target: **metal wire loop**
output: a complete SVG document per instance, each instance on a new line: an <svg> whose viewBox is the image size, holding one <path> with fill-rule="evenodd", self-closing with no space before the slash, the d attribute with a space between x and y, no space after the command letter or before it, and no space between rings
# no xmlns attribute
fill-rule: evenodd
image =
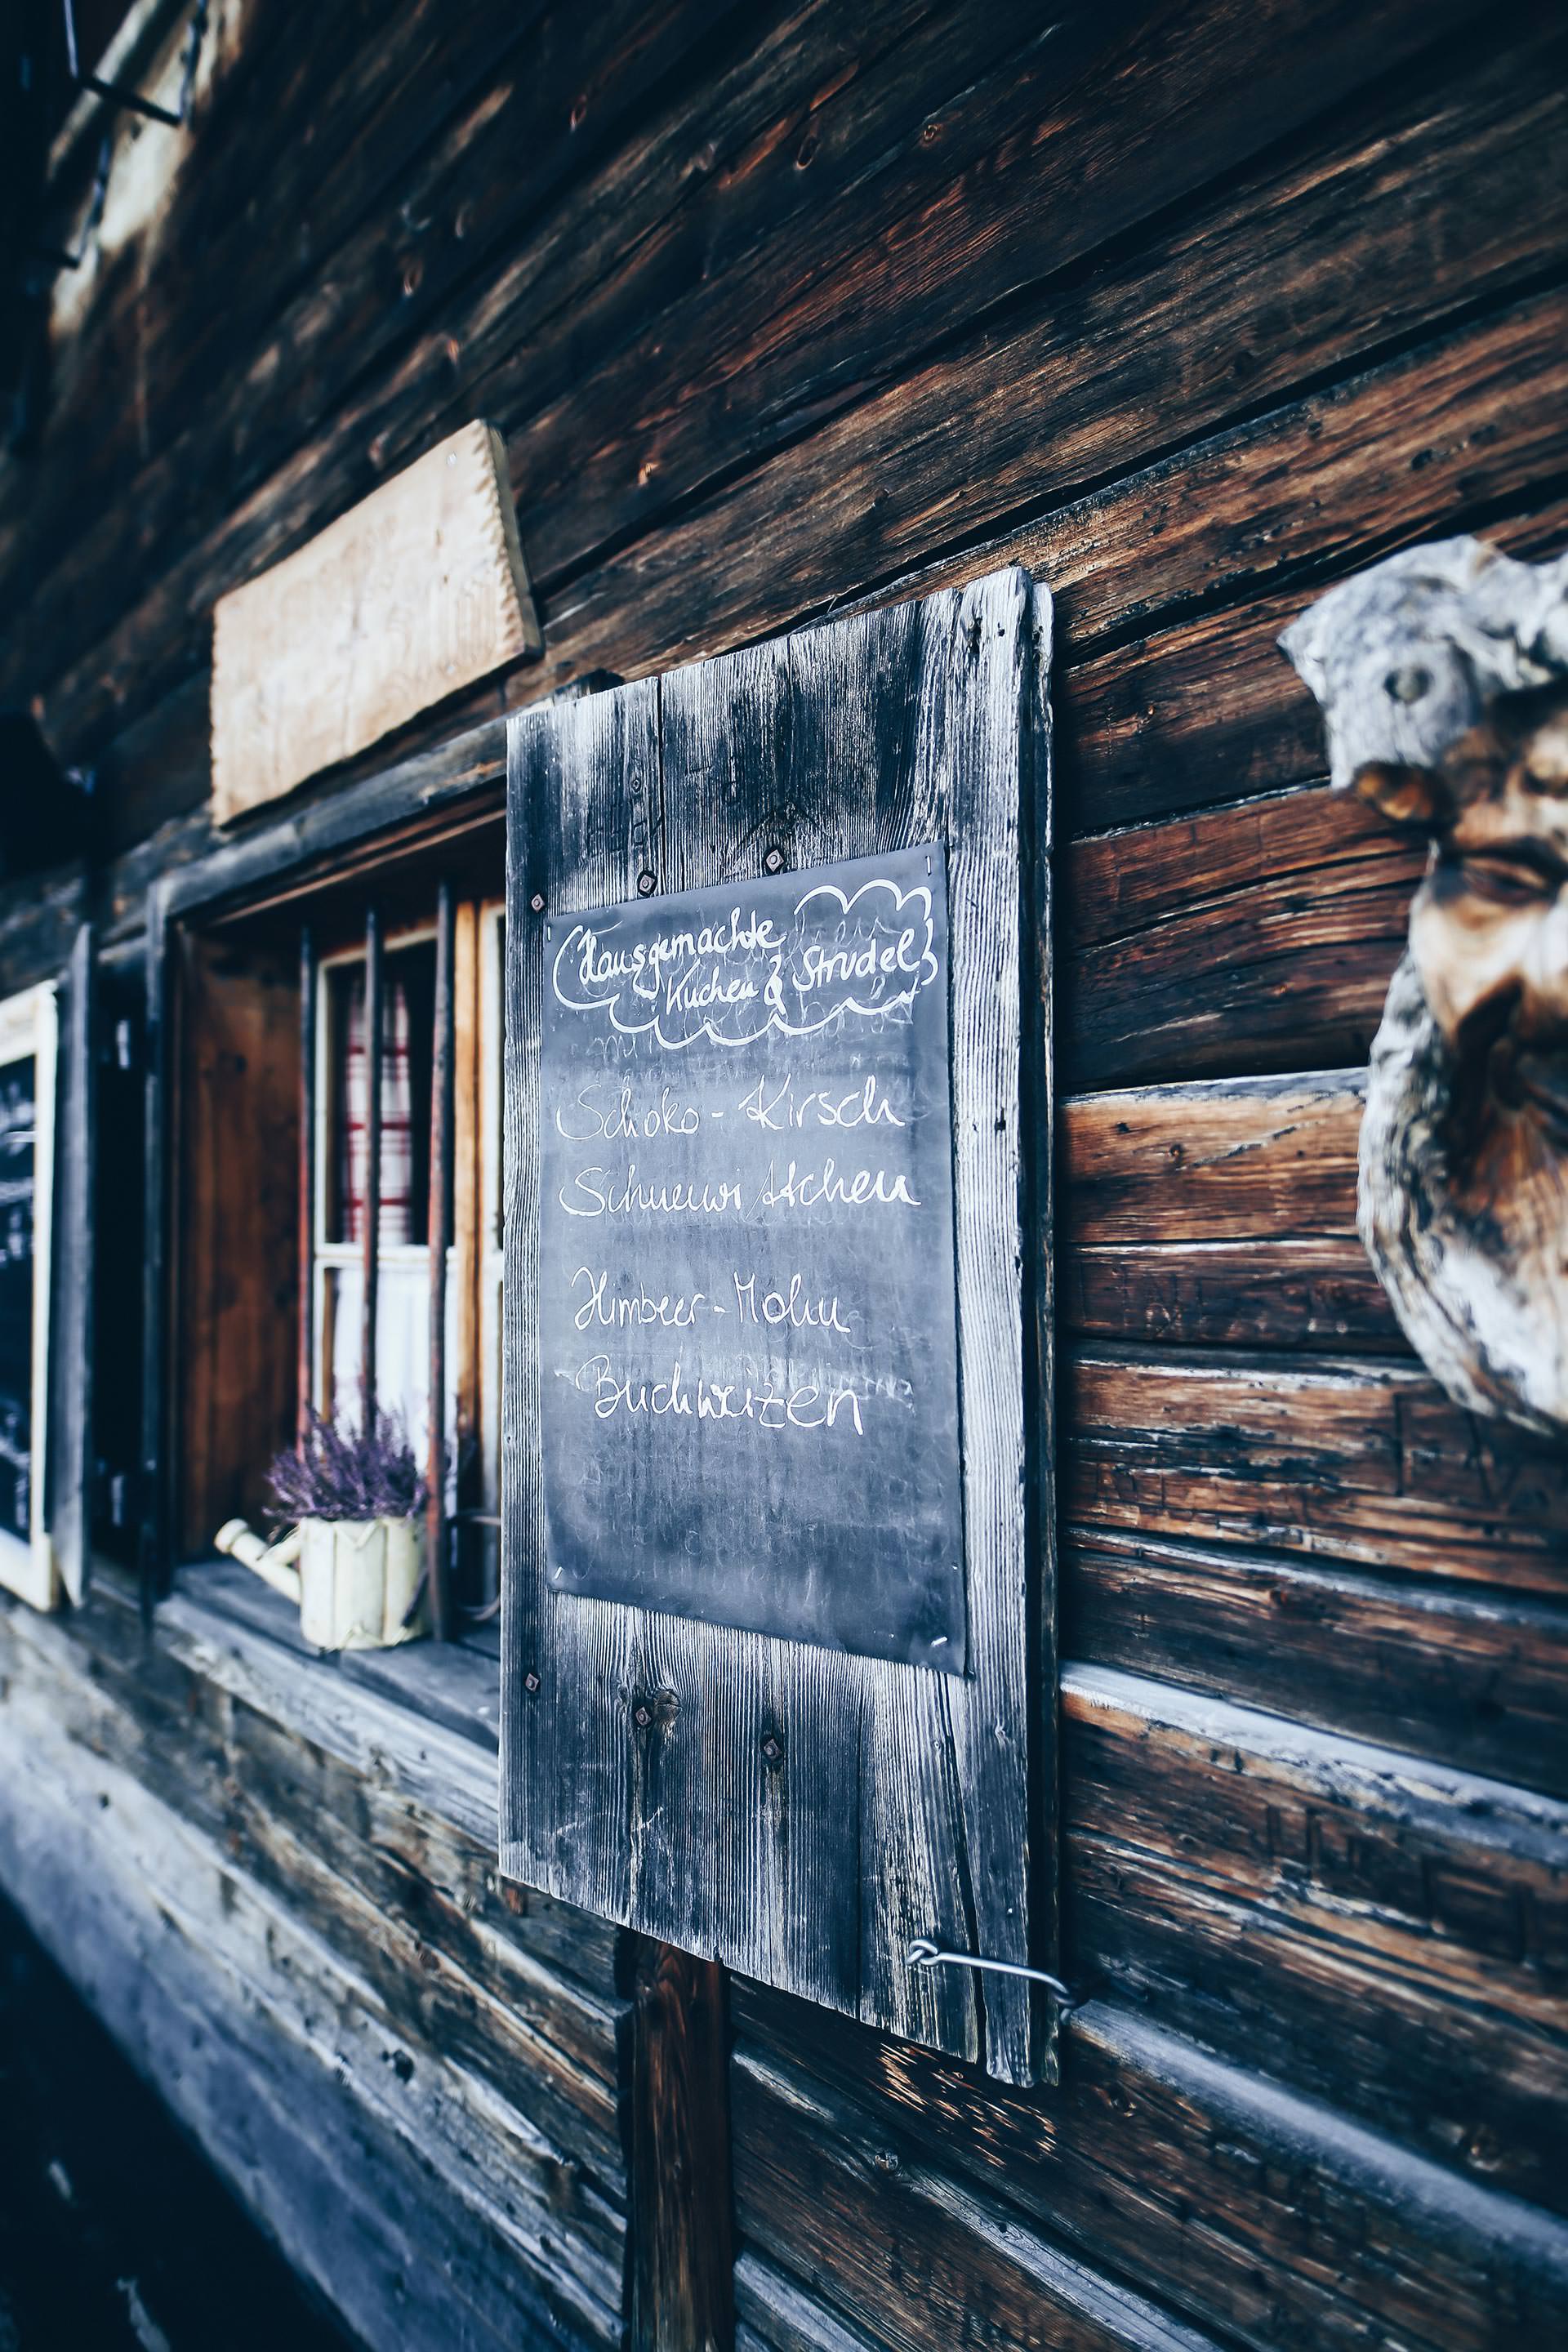
<svg viewBox="0 0 1568 2352"><path fill-rule="evenodd" d="M941 1965L954 1965L976 1970L1007 1974L1042 1984L1065 2015L1082 2006L1082 1999L1058 1978L1044 1970L1005 1960L942 1949L929 1938L920 1937L910 1942L905 1953L906 1965L914 1968L930 1969Z"/></svg>

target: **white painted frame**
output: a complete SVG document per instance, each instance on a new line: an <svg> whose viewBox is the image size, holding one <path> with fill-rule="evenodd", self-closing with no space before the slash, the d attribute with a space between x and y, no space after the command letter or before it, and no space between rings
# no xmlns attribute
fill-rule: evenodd
<svg viewBox="0 0 1568 2352"><path fill-rule="evenodd" d="M499 1510L500 1442L500 1292L504 1264L501 1197L503 973L501 943L505 899L496 898L479 904L480 1165L477 1245L480 1271L479 1367L481 1479L484 1509ZM364 963L364 949L357 944L321 957L315 1033L314 1221L309 1309L313 1320L314 1405L324 1411L328 1394L328 1368L325 1361L326 1285L336 1272L357 1273L363 1261L361 1243L331 1243L327 1232L333 1083L329 973ZM447 1395L443 1403L449 1448L454 1445L458 1370L456 1289L448 1281ZM384 956L436 939L435 924L423 919L389 932L384 942ZM427 1267L428 1244L410 1244L382 1248L378 1253L383 1268ZM449 1254L449 1271L458 1257L456 1239Z"/></svg>
<svg viewBox="0 0 1568 2352"><path fill-rule="evenodd" d="M32 1340L29 1418L31 1467L28 1538L25 1541L8 1530L0 1529L0 1584L41 1611L58 1608L63 1590L48 1528L47 1507L50 1407L50 1343L57 1083L58 1051L58 1012L56 983L47 981L0 1003L0 1067L31 1057L35 1066Z"/></svg>

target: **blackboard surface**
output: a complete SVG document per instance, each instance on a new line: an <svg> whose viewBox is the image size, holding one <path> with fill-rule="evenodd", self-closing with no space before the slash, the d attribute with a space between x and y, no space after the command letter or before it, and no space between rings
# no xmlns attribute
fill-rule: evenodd
<svg viewBox="0 0 1568 2352"><path fill-rule="evenodd" d="M542 1046L542 1130L540 1332L549 1587L961 1674L965 1654L949 1053L949 953L944 851L934 845L608 908L547 927Z"/></svg>
<svg viewBox="0 0 1568 2352"><path fill-rule="evenodd" d="M36 1165L35 1063L30 1056L0 1066L0 1529L26 1542L31 1534L32 1387L34 1339L34 1204Z"/></svg>

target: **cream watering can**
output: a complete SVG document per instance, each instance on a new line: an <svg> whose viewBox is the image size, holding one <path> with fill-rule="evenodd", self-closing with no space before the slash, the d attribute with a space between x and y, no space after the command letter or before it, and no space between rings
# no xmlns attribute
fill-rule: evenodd
<svg viewBox="0 0 1568 2352"><path fill-rule="evenodd" d="M307 1642L322 1650L389 1646L416 1638L426 1631L424 1604L415 1607L424 1567L424 1528L416 1519L382 1517L363 1521L305 1520L271 1546L242 1518L226 1521L215 1538L217 1549L238 1560L300 1608L301 1631Z"/></svg>

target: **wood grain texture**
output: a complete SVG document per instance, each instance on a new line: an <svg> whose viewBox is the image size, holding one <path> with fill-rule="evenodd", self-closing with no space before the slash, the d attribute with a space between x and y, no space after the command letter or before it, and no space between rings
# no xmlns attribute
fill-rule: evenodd
<svg viewBox="0 0 1568 2352"><path fill-rule="evenodd" d="M1568 1589L1568 1466L1551 1443L1461 1412L1415 1362L1320 1360L1216 1351L1205 1359L1085 1346L1065 1360L1070 1431L1064 1461L1063 1518L1083 1526L1214 1538L1561 1595Z"/></svg>
<svg viewBox="0 0 1568 2352"><path fill-rule="evenodd" d="M1231 364L1238 343L1245 347L1245 397L1260 399L1271 382L1281 391L1298 379L1303 336L1310 335L1321 366L1329 364L1336 335L1345 358L1356 349L1368 293L1353 274L1377 250L1380 289L1395 283L1403 289L1412 328L1494 278L1506 285L1536 267L1552 222L1534 197L1527 258L1519 188L1531 178L1528 155L1543 137L1547 185L1552 185L1552 131L1544 123L1500 125L1489 113L1501 96L1468 72L1460 92L1436 90L1415 70L1401 141L1389 139L1388 106L1382 100L1343 140L1342 173L1325 173L1319 151L1267 208L1254 193L1231 209L1215 251L1193 256L1178 302L1172 299L1190 243L1184 236L1181 258L1164 246L1148 258L1142 283L1108 285L1097 312L1113 382L1103 369L1066 364L1096 339L1077 290L1069 288L1032 349L1001 347L994 336L925 367L910 366L880 399L858 402L842 421L830 414L862 379L866 354L836 399L830 381L789 382L792 354L811 351L824 336L827 306L847 310L843 286L832 289L831 262L859 283L872 217L867 189L858 185L823 213L823 223L850 251L816 257L797 239L783 238L773 258L808 275L794 332L785 309L763 341L764 355L783 360L786 380L779 386L780 434L790 437L800 419L830 412L816 438L808 485L793 453L751 467L743 496L725 499L726 520L718 537L706 513L660 530L654 544L595 563L590 588L582 577L590 548L563 547L557 569L556 533L530 531L534 564L546 597L570 583L571 633L552 629L552 660L541 674L540 686L599 667L628 675L655 660L689 659L793 620L843 592L843 539L846 527L856 530L859 586L888 578L931 556L932 537L951 527L952 517L933 510L912 472L913 509L904 512L897 451L932 436L942 437L954 413L966 417L967 537L980 532L988 510L995 526L1024 499L1044 504L1048 494L1037 457L1041 442L1058 453L1053 504L1080 492L1084 484L1233 418L1239 380ZM1381 68L1430 42L1437 28L1430 11L1383 11L1372 52L1358 13L1326 5L1293 34L1310 54L1291 53L1282 13L1246 11L1218 21L1193 9L1168 22L1163 46L1143 39L1124 72L1104 85L1132 110L1131 83L1137 83L1145 167L1139 181L1108 168L1096 177L1097 204L1090 207L1072 159L1073 139L1050 132L1059 98L1050 42L1036 74L1022 73L1014 60L962 91L957 121L941 124L935 139L911 142L921 164L894 173L885 198L909 202L912 187L924 189L918 215L930 226L910 257L911 268L925 263L918 343L934 332L929 315L940 287L963 288L963 301L995 300L1018 292L1020 257L1038 256L1040 204L1053 201L1039 176L1060 171L1075 199L1049 213L1068 245L1064 262L1083 257L1078 234L1116 236L1130 226L1124 208L1132 187L1171 170L1174 197L1183 170L1205 175L1218 168L1222 152L1251 153L1271 117L1277 135L1327 102L1335 84L1348 96L1365 77L1373 52ZM188 669L203 658L188 619L276 551L285 507L298 519L301 480L342 483L345 466L357 475L365 449L408 455L433 428L432 403L451 382L453 343L463 359L465 404L479 384L525 461L536 424L530 394L540 374L537 345L485 288L474 320L463 307L428 332L385 386L374 385L338 414L327 444L303 450L227 519L219 541L184 551L152 591L133 623L142 651L135 655L123 621L49 687L49 709L85 742L96 742L111 716L120 716L107 682L134 679L138 703L178 683L172 662ZM729 448L752 412L745 400L731 400L722 432L700 414L692 446L707 482L712 469L759 455L746 441ZM1434 126L1432 116L1473 101L1483 119L1473 129L1508 182L1480 195L1481 166L1458 120ZM955 227L992 189L1000 202L995 252L964 250ZM1078 169L1114 153L1125 132L1112 106L1104 120L1069 109L1088 144ZM954 179L930 186L931 151L939 161L947 146L963 158L970 110L991 127ZM1246 286L1279 283L1273 341L1251 311ZM1461 268L1452 245L1435 246L1424 225L1435 218L1453 221L1458 244L1470 230L1476 239ZM1109 450L1093 425L1095 416L1141 417L1145 436L1140 444L1123 429ZM552 467L536 484L519 470L516 486L524 513L563 477ZM1361 210L1368 224L1364 244L1351 254L1341 231L1347 206ZM631 474L651 464L647 478L660 498L676 487L669 475L639 446ZM704 581L702 629L692 632L685 590L699 569ZM687 626L649 625L650 598L669 613L679 592ZM723 296L725 310L744 318L752 299L742 275ZM908 296L911 277L882 261L869 278ZM1204 78L1232 72L1222 118ZM579 410L592 389L569 373L560 391ZM1148 339L1134 351L1124 330L1129 316L1145 320ZM1387 237L1372 228L1373 198L1381 194L1388 208ZM1006 440L982 456L978 437L982 418ZM574 460L568 472L585 496L594 488L591 470ZM1189 107L1177 107L1182 135L1172 138L1173 91L1190 91ZM1396 261L1387 240L1401 235L1417 245L1405 261ZM875 336L890 316L872 303L863 331ZM1073 415L1041 416L1038 398L1070 404ZM637 484L626 481L623 457L620 512L637 501ZM626 622L635 613L640 656L628 658ZM1471 200L1461 207L1452 191L1463 174ZM748 575L743 591L731 589L724 572ZM456 425L460 415L437 404L435 417ZM777 560L764 568L759 551L768 542ZM1294 253L1308 273L1300 283L1289 257ZM1269 44L1270 62L1260 69L1258 44ZM1411 187L1412 171L1427 174L1426 186ZM686 401L672 403L684 430ZM892 249L900 254L910 241L906 232ZM343 494L340 488L328 511L340 510ZM1502 102L1517 108L1517 85ZM1378 134L1369 150L1368 132L1375 118ZM748 602L755 616L748 623L740 616ZM1384 331L1398 331L1389 311ZM879 362L886 338L872 346ZM765 603L757 601L765 571ZM619 627L617 646L605 632Z"/></svg>
<svg viewBox="0 0 1568 2352"><path fill-rule="evenodd" d="M490 427L476 423L453 435L278 565L219 599L215 608L212 682L212 761L215 817L226 824L373 744L426 708L542 646L499 444Z"/></svg>
<svg viewBox="0 0 1568 2352"><path fill-rule="evenodd" d="M1065 1816L1075 1842L1067 1944L1073 1963L1131 2000L1157 1999L1162 2016L1230 2057L1301 2086L1478 2178L1562 2211L1565 2204L1561 2079L1568 2063L1563 1991L1568 1930L1568 1814L1559 1801L1104 1668L1075 1667L1064 1677Z"/></svg>
<svg viewBox="0 0 1568 2352"><path fill-rule="evenodd" d="M904 606L615 694L583 698L515 722L509 897L506 1574L502 1864L509 1872L667 1940L952 2049L1020 2079L1046 2063L1018 1979L999 1979L979 1997L962 1971L912 1973L902 1956L915 1936L1020 1960L1032 1949L1028 1889L1046 1825L1030 1806L1030 1677L1036 1635L1020 1601L1033 1580L1024 1518L1023 1353L1019 1206L1018 932L1048 828L1048 740L1040 690L1048 662L1048 606L1017 573L926 606ZM544 1592L534 1294L538 998L543 935L555 917L629 898L646 871L673 892L758 870L770 845L795 866L934 839L946 845L953 980L955 1194L971 1675L950 1690L946 1677ZM1043 1076L1033 1067L1024 1079L1028 1118ZM770 1731L784 1751L777 1764L761 1752Z"/></svg>
<svg viewBox="0 0 1568 2352"><path fill-rule="evenodd" d="M6 1790L0 1828L6 1879L47 1927L50 1947L288 2255L364 2341L447 2347L456 2325L481 2352L520 2338L571 2348L617 2343L624 2236L615 2116L615 2010L542 1967L487 1882L484 1851L448 1841L362 1776L327 1775L296 1741L268 1741L198 1685L195 1713L171 1690L145 1721L158 1755L137 1734L134 1619L118 1677L95 1680L72 1644L19 1649L5 1623ZM586 2095L599 2074L597 2127L574 2126L557 2086L578 2081ZM382 1943L387 1894L405 1915L418 1885L430 1887L423 1916ZM559 2041L572 2019L588 2063Z"/></svg>
<svg viewBox="0 0 1568 2352"><path fill-rule="evenodd" d="M284 954L255 961L194 940L182 958L181 1105L176 1222L178 1340L173 1360L158 1375L178 1378L184 1440L177 1539L187 1552L205 1549L225 1518L259 1516L264 1501L263 1475L274 1454L292 1442L296 1424L296 1174L300 1091L298 961Z"/></svg>
<svg viewBox="0 0 1568 2352"><path fill-rule="evenodd" d="M501 726L437 740L593 670L639 677L848 606L1022 562L1057 599L1063 1011L1079 1093L1061 1122L1060 1318L1083 1361L1061 1404L1069 1706L1063 1874L1076 1969L1101 1991L1064 2030L1060 2085L1034 2095L794 1996L733 1984L739 2324L746 2352L905 2352L937 2336L1026 2342L1170 2324L1247 2352L1487 2352L1568 2334L1568 2231L1534 2198L1561 1993L1521 1790L1562 1800L1562 1530L1555 1464L1482 1441L1425 1385L1391 1322L1350 1218L1363 1052L1402 926L1408 873L1325 798L1316 715L1272 639L1325 585L1410 541L1474 528L1524 554L1565 544L1563 70L1559 11L1182 7L1047 27L1026 7L637 5L445 13L420 0L377 18L280 0L215 26L201 114L171 168L144 142L100 250L63 295L40 449L0 463L0 689L100 764L105 940L132 948L152 924L366 858L383 828L453 825L501 776ZM265 1612L191 1576L141 1643L101 1588L59 1646L4 1654L48 1770L6 1780L30 1843L0 1857L60 1932L89 1905L76 1964L153 2074L176 2086L240 2190L380 2344L552 2340L531 2298L542 2262L597 2343L624 2325L626 2207L613 1928L494 1876L496 1686L467 1648L314 1671ZM207 610L481 409L504 425L551 626L548 661L472 690L222 842L206 811ZM852 1819L855 1788L829 1768L826 1691L813 1687L766 1802L782 1915L807 1883L789 1838L802 1818ZM637 1751L638 1822L664 1806L752 1870L746 1773L706 1804L683 1756L676 1727ZM0 965L16 988L62 970L83 910L76 875L0 890ZM661 1902L681 1902L680 1856L654 1830L637 1863ZM640 834L591 854L619 873L658 840L658 802ZM621 1705L684 1666L648 1641ZM749 1759L755 1718L721 1727Z"/></svg>
<svg viewBox="0 0 1568 2352"><path fill-rule="evenodd" d="M629 2189L634 2219L630 2248L629 2340L637 2352L729 2352L735 2336L728 2071L729 2063L726 1979L720 1964L630 1937L631 1951L622 1964L632 2007L625 2022Z"/></svg>
<svg viewBox="0 0 1568 2352"><path fill-rule="evenodd" d="M743 2237L772 2245L806 2308L858 2300L866 2255L858 2216L908 2165L963 2182L990 2206L993 2248L1016 2217L1220 2336L1263 2352L1338 2352L1385 2338L1421 2351L1489 2352L1512 2336L1550 2341L1568 2306L1568 2233L1560 2223L1244 2068L1223 2063L1142 2017L1098 2000L1076 2014L1066 2038L1062 2086L1048 2098L976 2084L961 2067L759 1990L737 1985L734 2086L738 2215ZM846 2232L823 2232L814 2173L796 2174L773 2153L777 2122L789 2133L796 2116L816 2128L854 2172ZM761 2319L744 2253L737 2278L742 2315ZM919 2227L900 2235L906 2276L920 2273ZM829 2313L823 2345L842 2352L832 2327L848 2326Z"/></svg>
<svg viewBox="0 0 1568 2352"><path fill-rule="evenodd" d="M1180 1348L1235 1347L1398 1355L1404 1344L1392 1311L1354 1232L1356 1147L1364 1095L1363 1074L1352 1070L1274 1078L1204 1081L1079 1097L1062 1105L1059 1294L1064 1325L1088 1337Z"/></svg>
<svg viewBox="0 0 1568 2352"><path fill-rule="evenodd" d="M1070 1657L1219 1695L1318 1727L1383 1743L1525 1788L1567 1797L1568 1618L1560 1605L1430 1580L1389 1580L1352 1565L1103 1532L1068 1544L1063 1558L1064 1652Z"/></svg>
<svg viewBox="0 0 1568 2352"><path fill-rule="evenodd" d="M1069 1084L1095 1087L1207 1073L1227 1076L1364 1062L1392 972L1402 954L1410 898L1426 866L1425 846L1395 835L1372 814L1321 786L1079 844L1074 852L1074 920L1064 960L1071 994L1063 1045Z"/></svg>

